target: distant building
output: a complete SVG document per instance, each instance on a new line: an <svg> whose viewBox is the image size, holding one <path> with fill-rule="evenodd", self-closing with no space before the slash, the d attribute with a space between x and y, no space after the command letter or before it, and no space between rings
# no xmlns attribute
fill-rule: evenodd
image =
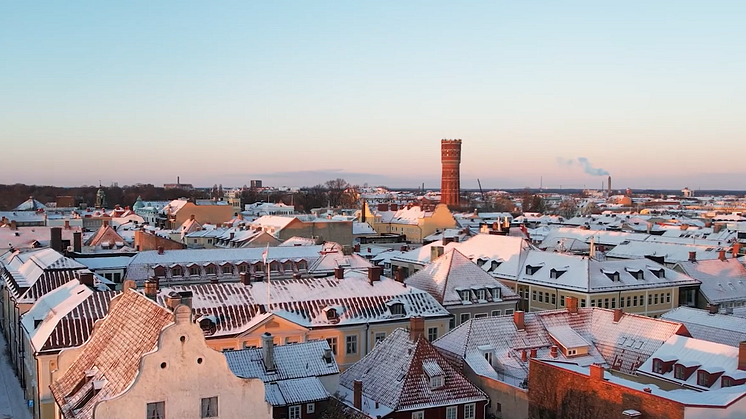
<svg viewBox="0 0 746 419"><path fill-rule="evenodd" d="M411 204L401 207L396 204L388 204L384 203L378 204L374 210L365 201L359 221L368 223L379 234L404 234L408 242L421 243L429 236L437 231L456 227L457 223L447 206L441 204L432 208Z"/></svg>
<svg viewBox="0 0 746 419"><path fill-rule="evenodd" d="M263 184L262 180L251 180L250 183L250 187L253 189L258 189L263 188Z"/></svg>
<svg viewBox="0 0 746 419"><path fill-rule="evenodd" d="M689 189L690 188L686 187L681 191L683 195L683 196L687 198L691 198L694 197L694 191Z"/></svg>
<svg viewBox="0 0 746 419"><path fill-rule="evenodd" d="M183 200L173 200L160 211L159 226L169 229L175 229L180 226L193 217L201 224L220 224L231 220L233 216L233 207L221 201L216 202L210 201L201 201L197 203L181 199Z"/></svg>

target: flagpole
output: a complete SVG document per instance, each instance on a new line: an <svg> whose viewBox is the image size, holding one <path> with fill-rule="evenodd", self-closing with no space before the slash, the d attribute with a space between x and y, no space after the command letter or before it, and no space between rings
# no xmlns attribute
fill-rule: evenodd
<svg viewBox="0 0 746 419"><path fill-rule="evenodd" d="M271 281L271 274L270 265L268 262L268 258L269 244L268 242L267 247L263 253L263 259L265 268L267 275L267 312L271 311L270 310L271 294L271 287L270 289Z"/></svg>

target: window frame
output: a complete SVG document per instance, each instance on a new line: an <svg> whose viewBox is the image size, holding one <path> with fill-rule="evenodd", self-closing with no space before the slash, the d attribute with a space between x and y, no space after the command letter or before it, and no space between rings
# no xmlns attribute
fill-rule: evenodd
<svg viewBox="0 0 746 419"><path fill-rule="evenodd" d="M329 338L325 338L325 339L329 345L331 350L334 355L337 355L338 338L336 337L327 337Z"/></svg>
<svg viewBox="0 0 746 419"><path fill-rule="evenodd" d="M358 353L358 336L356 335L346 335L345 337L346 349L346 355L353 355Z"/></svg>
<svg viewBox="0 0 746 419"><path fill-rule="evenodd" d="M471 318L471 313L461 313L459 317L460 319L460 324L462 324L470 320Z"/></svg>
<svg viewBox="0 0 746 419"><path fill-rule="evenodd" d="M146 403L146 419L165 419L165 401L159 401L153 402ZM155 410L151 412L151 406Z"/></svg>
<svg viewBox="0 0 746 419"><path fill-rule="evenodd" d="M458 406L447 406L446 409L445 419L458 419Z"/></svg>
<svg viewBox="0 0 746 419"><path fill-rule="evenodd" d="M288 406L288 419L301 419L302 409L301 410L301 405L291 405L293 406Z"/></svg>
<svg viewBox="0 0 746 419"><path fill-rule="evenodd" d="M307 414L311 414L315 413L315 403L313 402L306 404L306 412Z"/></svg>
<svg viewBox="0 0 746 419"><path fill-rule="evenodd" d="M465 419L475 419L476 417L476 404L474 403L464 404L463 417Z"/></svg>
<svg viewBox="0 0 746 419"><path fill-rule="evenodd" d="M498 310L500 309L496 310L492 310L491 313L491 317L497 317L502 315L502 310Z"/></svg>
<svg viewBox="0 0 746 419"><path fill-rule="evenodd" d="M218 396L212 396L214 397L201 398L201 418L214 418L219 417L219 401ZM210 407L214 400L214 411L211 411Z"/></svg>
<svg viewBox="0 0 746 419"><path fill-rule="evenodd" d="M432 342L438 338L438 327L428 327L427 330L428 342Z"/></svg>
<svg viewBox="0 0 746 419"><path fill-rule="evenodd" d="M411 417L413 419L424 419L424 411L414 411L416 412L412 412Z"/></svg>

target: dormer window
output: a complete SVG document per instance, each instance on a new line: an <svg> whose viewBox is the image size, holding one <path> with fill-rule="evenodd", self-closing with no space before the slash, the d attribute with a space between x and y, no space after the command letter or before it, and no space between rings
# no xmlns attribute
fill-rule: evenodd
<svg viewBox="0 0 746 419"><path fill-rule="evenodd" d="M171 276L174 277L178 277L183 276L183 269L180 267L182 266L175 266L171 268Z"/></svg>
<svg viewBox="0 0 746 419"><path fill-rule="evenodd" d="M674 373L674 377L677 379L681 380L685 380L685 367L682 365L677 364L675 367Z"/></svg>
<svg viewBox="0 0 746 419"><path fill-rule="evenodd" d="M469 290L462 290L458 292L462 302L469 302L471 299L471 294Z"/></svg>
<svg viewBox="0 0 746 419"><path fill-rule="evenodd" d="M565 270L559 270L552 268L550 271L550 278L553 279L557 279L561 276L567 271Z"/></svg>
<svg viewBox="0 0 746 419"><path fill-rule="evenodd" d="M642 270L640 269L627 269L627 272L635 278L635 279L640 280L644 280L644 274Z"/></svg>
<svg viewBox="0 0 746 419"><path fill-rule="evenodd" d="M443 387L445 384L445 374L441 367L435 360L431 359L427 359L422 362L422 366L423 370L429 378L430 384L431 389L437 389Z"/></svg>
<svg viewBox="0 0 746 419"><path fill-rule="evenodd" d="M501 264L501 262L492 260L494 261L491 261L491 265L488 271L491 272L498 268Z"/></svg>
<svg viewBox="0 0 746 419"><path fill-rule="evenodd" d="M663 362L660 360L659 359L655 359L653 362L653 372L657 374L663 374Z"/></svg>
<svg viewBox="0 0 746 419"><path fill-rule="evenodd" d="M502 296L501 295L501 289L499 288L495 288L493 289L492 290L492 294L493 300L500 300Z"/></svg>
<svg viewBox="0 0 746 419"><path fill-rule="evenodd" d="M400 302L399 302L394 303L389 305L389 309L392 315L405 315L406 313L404 308L404 304Z"/></svg>
<svg viewBox="0 0 746 419"><path fill-rule="evenodd" d="M721 387L725 388L726 387L731 387L735 385L733 378L727 376L723 376L721 382Z"/></svg>
<svg viewBox="0 0 746 419"><path fill-rule="evenodd" d="M542 268L542 266L538 266L526 265L526 274L529 275L533 275Z"/></svg>
<svg viewBox="0 0 746 419"><path fill-rule="evenodd" d="M649 270L658 278L665 278L665 270L662 268L650 268Z"/></svg>
<svg viewBox="0 0 746 419"><path fill-rule="evenodd" d="M709 387L712 385L710 378L710 374L707 371L701 370L699 372L698 370L697 381L698 386Z"/></svg>
<svg viewBox="0 0 746 419"><path fill-rule="evenodd" d="M189 267L189 272L190 276L199 276L200 274L200 267L196 265L193 265Z"/></svg>
<svg viewBox="0 0 746 419"><path fill-rule="evenodd" d="M329 307L325 309L327 320L333 320L338 319L338 314L336 309L337 308Z"/></svg>
<svg viewBox="0 0 746 419"><path fill-rule="evenodd" d="M443 386L444 382L444 377L441 375L437 375L430 378L430 385L431 389L437 389Z"/></svg>
<svg viewBox="0 0 746 419"><path fill-rule="evenodd" d="M481 267L486 263L486 259L480 258L478 259L477 260L477 264L480 268Z"/></svg>
<svg viewBox="0 0 746 419"><path fill-rule="evenodd" d="M620 275L618 271L616 271L602 270L603 273L610 279L615 282L619 282L620 280Z"/></svg>
<svg viewBox="0 0 746 419"><path fill-rule="evenodd" d="M476 291L476 295L478 300L486 300L486 290L484 289L477 289Z"/></svg>

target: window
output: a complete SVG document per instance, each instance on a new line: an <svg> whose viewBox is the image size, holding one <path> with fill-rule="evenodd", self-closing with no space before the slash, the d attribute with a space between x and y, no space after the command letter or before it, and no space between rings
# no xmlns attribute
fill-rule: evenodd
<svg viewBox="0 0 746 419"><path fill-rule="evenodd" d="M468 404L464 405L464 419L474 419L475 417L475 403L470 403L472 404Z"/></svg>
<svg viewBox="0 0 746 419"><path fill-rule="evenodd" d="M210 418L218 416L218 397L212 397L208 398L201 398L201 418Z"/></svg>
<svg viewBox="0 0 746 419"><path fill-rule="evenodd" d="M492 317L496 317L501 315L501 310L493 310L491 313L491 315Z"/></svg>
<svg viewBox="0 0 746 419"><path fill-rule="evenodd" d="M698 374L697 384L701 386L709 387L710 385L709 381L710 381L709 373L705 371L699 371Z"/></svg>
<svg viewBox="0 0 746 419"><path fill-rule="evenodd" d="M200 272L200 270L199 266L192 266L189 268L189 272L191 276L199 276Z"/></svg>
<svg viewBox="0 0 746 419"><path fill-rule="evenodd" d="M209 275L215 275L216 273L216 269L214 265L210 265L205 268L206 270L206 274Z"/></svg>
<svg viewBox="0 0 746 419"><path fill-rule="evenodd" d="M482 318L484 318L488 317L487 314L488 313L479 313L474 316L475 319Z"/></svg>
<svg viewBox="0 0 746 419"><path fill-rule="evenodd" d="M430 385L431 389L435 389L439 388L443 386L443 376L441 375L436 375L430 378Z"/></svg>
<svg viewBox="0 0 746 419"><path fill-rule="evenodd" d="M685 379L685 370L684 366L680 365L676 365L675 368L674 375L676 379L683 380Z"/></svg>
<svg viewBox="0 0 746 419"><path fill-rule="evenodd" d="M624 306L625 301L624 297L621 297L620 300L620 308L623 308Z"/></svg>
<svg viewBox="0 0 746 419"><path fill-rule="evenodd" d="M296 263L296 265L298 270L305 270L306 268L306 262L302 260Z"/></svg>
<svg viewBox="0 0 746 419"><path fill-rule="evenodd" d="M549 303L550 297L549 298L549 293L547 292L545 292L545 302L548 303Z"/></svg>
<svg viewBox="0 0 746 419"><path fill-rule="evenodd" d="M486 293L484 289L479 289L477 290L476 291L477 299L480 300L486 300Z"/></svg>
<svg viewBox="0 0 746 419"><path fill-rule="evenodd" d="M591 307L595 307L596 305L596 300L591 300Z"/></svg>
<svg viewBox="0 0 746 419"><path fill-rule="evenodd" d="M424 411L417 411L412 413L412 419L424 419Z"/></svg>
<svg viewBox="0 0 746 419"><path fill-rule="evenodd" d="M635 308L638 304L638 297L635 295L633 298L633 306L635 306Z"/></svg>
<svg viewBox="0 0 746 419"><path fill-rule="evenodd" d="M291 261L287 261L283 263L283 271L286 272L292 272L293 270L292 262Z"/></svg>
<svg viewBox="0 0 746 419"><path fill-rule="evenodd" d="M446 407L446 419L457 419L458 410L458 406L450 406Z"/></svg>
<svg viewBox="0 0 746 419"><path fill-rule="evenodd" d="M300 419L301 417L301 407L300 405L296 405L294 406L290 406L288 409L288 414L289 412L288 418L291 419Z"/></svg>
<svg viewBox="0 0 746 419"><path fill-rule="evenodd" d="M384 332L376 332L374 336L374 344L376 344L384 340L386 336L386 333Z"/></svg>
<svg viewBox="0 0 746 419"><path fill-rule="evenodd" d="M346 354L356 354L357 352L357 335L348 335L350 336L346 336Z"/></svg>
<svg viewBox="0 0 746 419"><path fill-rule="evenodd" d="M582 307L586 307L586 303L587 305L586 301L588 300L584 299L582 299L580 300L581 306Z"/></svg>
<svg viewBox="0 0 746 419"><path fill-rule="evenodd" d="M233 273L232 266L230 265L224 265L222 268L222 273L225 274L231 274ZM245 269L245 266L244 267Z"/></svg>
<svg viewBox="0 0 746 419"><path fill-rule="evenodd" d="M182 276L183 274L181 267L175 267L171 269L171 273L172 277Z"/></svg>
<svg viewBox="0 0 746 419"><path fill-rule="evenodd" d="M553 294L551 296L551 303L552 305L556 305L556 296L557 295Z"/></svg>
<svg viewBox="0 0 746 419"><path fill-rule="evenodd" d="M721 387L725 388L726 387L731 387L734 385L734 381L731 377L723 376L722 378Z"/></svg>
<svg viewBox="0 0 746 419"><path fill-rule="evenodd" d="M459 295L462 301L462 302L466 302L470 301L470 291L466 290L461 290L463 291L459 291Z"/></svg>
<svg viewBox="0 0 746 419"><path fill-rule="evenodd" d="M568 355L575 355L577 352L577 350L573 349L567 351Z"/></svg>
<svg viewBox="0 0 746 419"><path fill-rule="evenodd" d="M609 307L609 299L607 298L605 299L604 300L604 308L608 309Z"/></svg>
<svg viewBox="0 0 746 419"><path fill-rule="evenodd" d="M239 273L246 273L247 271L247 265L243 263L239 265L238 266Z"/></svg>
<svg viewBox="0 0 746 419"><path fill-rule="evenodd" d="M631 307L631 297L629 296L627 296L626 306L629 307Z"/></svg>
<svg viewBox="0 0 746 419"><path fill-rule="evenodd" d="M337 339L336 337L332 337L330 338L326 338L327 341L334 355L337 355Z"/></svg>
<svg viewBox="0 0 746 419"><path fill-rule="evenodd" d="M315 403L309 403L307 404L306 405L306 410L307 414L311 414L315 413Z"/></svg>
<svg viewBox="0 0 746 419"><path fill-rule="evenodd" d="M427 331L428 341L432 342L438 338L438 328L436 327L429 327Z"/></svg>
<svg viewBox="0 0 746 419"><path fill-rule="evenodd" d="M460 323L464 323L470 319L470 313L462 313L460 316Z"/></svg>
<svg viewBox="0 0 746 419"><path fill-rule="evenodd" d="M449 330L455 328L455 317L451 317L449 320Z"/></svg>
<svg viewBox="0 0 746 419"><path fill-rule="evenodd" d="M563 307L565 306L565 297L566 296L562 295L560 297L560 306Z"/></svg>
<svg viewBox="0 0 746 419"><path fill-rule="evenodd" d="M532 300L536 301L537 299L537 293L536 291L532 291Z"/></svg>
<svg viewBox="0 0 746 419"><path fill-rule="evenodd" d="M497 300L501 299L501 290L500 288L496 288L492 290L492 298L495 300Z"/></svg>
<svg viewBox="0 0 746 419"><path fill-rule="evenodd" d="M398 303L394 303L390 304L389 309L392 315L405 315L404 303L396 302Z"/></svg>
<svg viewBox="0 0 746 419"><path fill-rule="evenodd" d="M657 305L659 301L659 294L655 294L654 297L654 303ZM663 301L662 297L662 293L661 296L661 302Z"/></svg>
<svg viewBox="0 0 746 419"><path fill-rule="evenodd" d="M505 312L506 315L512 315L514 312L514 310L512 309L506 309Z"/></svg>
<svg viewBox="0 0 746 419"><path fill-rule="evenodd" d="M653 372L658 374L662 374L663 372L663 363L661 360L655 359L653 363Z"/></svg>
<svg viewBox="0 0 746 419"><path fill-rule="evenodd" d="M648 295L648 305L652 305L652 295Z"/></svg>
<svg viewBox="0 0 746 419"><path fill-rule="evenodd" d="M671 293L667 293L666 296L666 303L670 303L671 299Z"/></svg>
<svg viewBox="0 0 746 419"><path fill-rule="evenodd" d="M543 297L544 293L540 292L539 291L538 300L539 302L543 302Z"/></svg>
<svg viewBox="0 0 746 419"><path fill-rule="evenodd" d="M616 298L612 298L611 301L611 307L612 309L616 308Z"/></svg>
<svg viewBox="0 0 746 419"><path fill-rule="evenodd" d="M159 401L161 402L147 403L146 414L146 419L165 419L165 401Z"/></svg>

